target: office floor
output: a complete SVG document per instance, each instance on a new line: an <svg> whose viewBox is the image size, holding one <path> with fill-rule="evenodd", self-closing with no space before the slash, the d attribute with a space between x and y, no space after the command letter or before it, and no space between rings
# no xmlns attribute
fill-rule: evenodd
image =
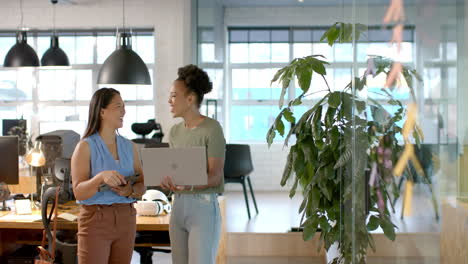
<svg viewBox="0 0 468 264"><path fill-rule="evenodd" d="M302 200L300 194L290 200L287 192L257 192L256 197L259 210L259 215L255 214L255 210L252 201L249 196L251 207L252 218L249 222L247 215L244 198L242 192L225 192L226 200L226 215L227 217L226 226L228 234L241 232L250 233L282 233L287 232L292 227L298 226L300 221L300 217L297 213L300 204ZM416 187L413 196L413 215L406 217L403 221L399 219L401 207L401 199L396 205L395 209L397 213L393 219L398 227L398 232L412 233L415 232L434 232L440 229L439 224L434 217L434 213L429 196L425 187ZM260 264L267 263L272 264L281 263L298 264L313 263L310 258L304 257L228 257L228 264ZM421 260L384 258L370 258L368 262L378 264L396 263L403 264L413 264L420 263ZM153 258L153 263L164 264L168 264L172 263L170 254L158 253L154 253ZM132 260L132 264L139 264L139 255L135 251ZM438 261L427 259L422 263L438 263ZM375 232L382 232L378 230Z"/></svg>

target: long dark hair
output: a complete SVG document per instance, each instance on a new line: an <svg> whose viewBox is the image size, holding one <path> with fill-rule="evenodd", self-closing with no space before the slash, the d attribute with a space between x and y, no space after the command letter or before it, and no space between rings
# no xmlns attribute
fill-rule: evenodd
<svg viewBox="0 0 468 264"><path fill-rule="evenodd" d="M204 94L211 92L212 88L212 83L209 78L208 74L206 72L195 65L191 64L185 66L178 69L178 77L176 80L184 82L188 90L189 91L195 93L197 100L197 104L199 108L203 100Z"/></svg>
<svg viewBox="0 0 468 264"><path fill-rule="evenodd" d="M94 93L91 100L89 107L88 122L83 138L88 137L97 132L98 132L101 126L101 118L100 116L101 110L106 108L110 103L115 95L120 95L119 91L112 88L101 88Z"/></svg>

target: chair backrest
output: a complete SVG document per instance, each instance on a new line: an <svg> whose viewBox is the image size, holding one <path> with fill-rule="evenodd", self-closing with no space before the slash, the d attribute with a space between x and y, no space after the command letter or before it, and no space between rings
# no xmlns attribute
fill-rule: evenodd
<svg viewBox="0 0 468 264"><path fill-rule="evenodd" d="M241 144L226 144L225 160L224 169L224 178L234 178L239 177L250 174L253 170L253 167L249 145Z"/></svg>

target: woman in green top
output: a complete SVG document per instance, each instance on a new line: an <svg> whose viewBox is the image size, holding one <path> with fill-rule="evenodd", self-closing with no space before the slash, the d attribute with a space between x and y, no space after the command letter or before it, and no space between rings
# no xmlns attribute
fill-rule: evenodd
<svg viewBox="0 0 468 264"><path fill-rule="evenodd" d="M201 115L199 109L204 95L212 90L212 85L206 72L194 65L188 65L178 69L178 77L173 83L170 93L169 103L173 117L180 117L184 120L171 128L169 142L171 147L178 148L185 148L202 146L206 147L207 155L208 184L201 186L175 186L170 176L165 178L161 183L162 187L175 192L175 199L171 213L170 228L170 236L172 252L172 260L174 264L206 264L215 263L216 254L220 237L221 219L217 198L217 194L223 192L224 180L223 174L225 151L225 141L222 129L217 121L205 116Z"/></svg>

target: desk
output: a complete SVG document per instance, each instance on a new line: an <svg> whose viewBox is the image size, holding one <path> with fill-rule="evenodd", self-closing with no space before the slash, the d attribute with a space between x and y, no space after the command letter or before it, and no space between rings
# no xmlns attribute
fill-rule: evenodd
<svg viewBox="0 0 468 264"><path fill-rule="evenodd" d="M1 217L12 213L10 212L0 212L0 256L4 256L18 248L21 245L40 245L42 237L43 224L41 220L35 221L26 219L16 220L9 219L5 220ZM142 216L137 216L137 231L153 231L168 232L170 215L156 216L158 217ZM218 197L222 219L222 224L221 239L218 252L217 263L221 264L226 262L226 252L225 205L224 197ZM77 221L69 221L61 219L57 222L57 229L62 230L77 230ZM73 202L63 205L59 205L59 213L67 212L78 215L79 207ZM134 245L140 247L163 246L171 246L168 244L158 244L147 243L143 244ZM31 214L40 216L40 211L36 210Z"/></svg>

